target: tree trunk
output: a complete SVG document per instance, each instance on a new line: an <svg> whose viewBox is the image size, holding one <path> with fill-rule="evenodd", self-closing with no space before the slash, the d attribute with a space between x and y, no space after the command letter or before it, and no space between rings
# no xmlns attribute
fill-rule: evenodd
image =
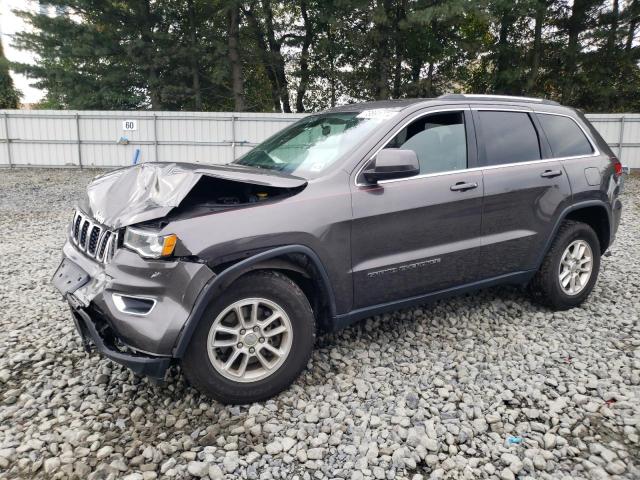
<svg viewBox="0 0 640 480"><path fill-rule="evenodd" d="M420 74L422 67L422 60L420 60L416 59L411 62L411 77L412 83L416 84L419 82L420 78Z"/></svg>
<svg viewBox="0 0 640 480"><path fill-rule="evenodd" d="M402 74L402 59L396 54L394 69L393 80L392 98L396 99L400 98L401 94L400 90L401 86Z"/></svg>
<svg viewBox="0 0 640 480"><path fill-rule="evenodd" d="M389 89L390 65L391 61L389 53L389 18L392 4L392 0L379 0L378 8L382 8L383 18L376 23L375 28L376 35L375 39L376 46L375 53L374 70L377 74L374 83L374 97L378 100L389 99Z"/></svg>
<svg viewBox="0 0 640 480"><path fill-rule="evenodd" d="M420 75L423 64L422 59L415 58L410 61L411 83L410 88L407 92L409 96L414 97L422 97L422 87L420 83Z"/></svg>
<svg viewBox="0 0 640 480"><path fill-rule="evenodd" d="M162 110L161 93L161 86L159 78L158 71L156 64L156 49L153 37L153 28L151 12L150 0L146 0L143 4L145 21L141 34L142 39L145 44L145 49L147 53L147 86L149 91L149 95L152 110Z"/></svg>
<svg viewBox="0 0 640 480"><path fill-rule="evenodd" d="M629 23L628 31L626 40L625 49L626 52L630 52L632 48L635 35L635 31L637 27L638 15L639 14L637 6L637 0L633 0L628 9L631 13L632 18Z"/></svg>
<svg viewBox="0 0 640 480"><path fill-rule="evenodd" d="M242 66L238 48L239 42L239 6L234 2L227 11L228 29L228 56L231 67L232 91L234 102L234 111L240 112L245 110L244 93L244 86L242 74Z"/></svg>
<svg viewBox="0 0 640 480"><path fill-rule="evenodd" d="M627 39L625 47L625 49L627 52L631 51L632 46L635 35L635 30L637 26L637 22L634 18L629 24L629 27Z"/></svg>
<svg viewBox="0 0 640 480"><path fill-rule="evenodd" d="M329 77L330 99L330 103L332 108L336 106L336 90L335 67L335 59L333 51L334 39L331 28L331 24L327 24L327 37L329 53Z"/></svg>
<svg viewBox="0 0 640 480"><path fill-rule="evenodd" d="M562 84L562 88L561 92L562 102L566 104L570 103L573 90L574 73L577 66L578 53L580 53L579 36L585 27L585 22L587 7L587 0L574 0L568 24L568 41L564 65L565 69Z"/></svg>
<svg viewBox="0 0 640 480"><path fill-rule="evenodd" d="M275 68L276 76L278 84L278 90L280 101L282 105L282 111L285 113L292 113L290 102L288 88L288 82L285 74L284 59L279 51L275 55Z"/></svg>
<svg viewBox="0 0 640 480"><path fill-rule="evenodd" d="M192 52L191 53L190 64L192 72L192 88L194 92L195 111L201 111L203 106L202 101L202 95L200 83L200 79L198 57L196 54L197 46L197 36L194 5L193 0L188 0L187 3L189 26L189 38Z"/></svg>
<svg viewBox="0 0 640 480"><path fill-rule="evenodd" d="M607 35L605 58L605 61L608 65L608 71L609 81L610 81L619 75L619 64L617 60L616 51L617 38L619 19L619 0L613 0L612 6L610 25ZM603 89L604 95L604 101L603 106L605 111L615 111L616 96L617 96L615 89L606 88Z"/></svg>
<svg viewBox="0 0 640 480"><path fill-rule="evenodd" d="M264 33L253 11L252 6L247 7L249 8L243 10L245 15L254 34L257 43L264 68L271 86L271 94L275 112L282 112L282 106L280 100L280 96L277 77L271 61L269 49L264 38Z"/></svg>
<svg viewBox="0 0 640 480"><path fill-rule="evenodd" d="M433 83L434 63L430 62L428 66L427 78L425 92L425 97L431 97L433 94Z"/></svg>
<svg viewBox="0 0 640 480"><path fill-rule="evenodd" d="M607 52L607 60L611 60L611 57L614 53L616 45L618 25L619 21L619 0L613 0L610 27L607 36L607 42L606 46Z"/></svg>
<svg viewBox="0 0 640 480"><path fill-rule="evenodd" d="M407 0L402 0L397 6L393 26L393 31L395 42L395 60L393 82L393 90L392 97L395 99L400 98L401 94L400 90L402 83L402 70L404 38L400 30L400 23L405 19L406 15Z"/></svg>
<svg viewBox="0 0 640 480"><path fill-rule="evenodd" d="M151 103L151 110L162 110L161 96L160 92L159 81L156 68L150 66L148 73L148 80L149 96Z"/></svg>
<svg viewBox="0 0 640 480"><path fill-rule="evenodd" d="M283 113L291 113L290 101L289 99L288 84L285 73L285 63L281 51L282 42L276 39L275 34L273 20L273 12L270 0L263 0L262 3L264 12L266 29L266 34L272 60L273 69L276 77L278 93L282 107Z"/></svg>
<svg viewBox="0 0 640 480"><path fill-rule="evenodd" d="M531 59L531 69L527 80L526 91L529 95L534 91L540 66L542 54L542 32L547 10L547 0L538 0L536 7L534 33L534 41Z"/></svg>
<svg viewBox="0 0 640 480"><path fill-rule="evenodd" d="M508 75L512 58L508 50L509 46L509 38L510 30L513 24L513 6L506 6L502 12L497 47L497 54L495 75L494 90L497 93L502 93L506 94L511 93L511 82Z"/></svg>
<svg viewBox="0 0 640 480"><path fill-rule="evenodd" d="M300 57L300 78L296 96L296 110L299 114L305 111L303 102L306 91L308 87L309 79L309 67L308 63L309 57L309 51L313 38L313 26L308 18L307 5L306 0L301 0L301 14L304 22L305 34L303 40L302 49Z"/></svg>

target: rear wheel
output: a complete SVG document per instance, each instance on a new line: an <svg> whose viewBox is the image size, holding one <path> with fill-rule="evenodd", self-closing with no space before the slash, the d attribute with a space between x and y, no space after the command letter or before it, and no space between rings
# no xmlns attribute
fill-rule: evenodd
<svg viewBox="0 0 640 480"><path fill-rule="evenodd" d="M184 372L189 382L204 393L224 403L249 403L266 399L278 393L290 385L305 366L311 354L315 336L315 325L313 313L306 297L297 285L286 276L270 271L262 271L249 274L236 281L222 296L211 303L193 336L182 363Z"/></svg>
<svg viewBox="0 0 640 480"><path fill-rule="evenodd" d="M571 221L565 221L560 227L550 249L545 257L541 266L531 282L530 290L534 299L556 310L566 310L579 305L588 297L596 282L600 265L600 244L597 235L590 226L581 222Z"/></svg>

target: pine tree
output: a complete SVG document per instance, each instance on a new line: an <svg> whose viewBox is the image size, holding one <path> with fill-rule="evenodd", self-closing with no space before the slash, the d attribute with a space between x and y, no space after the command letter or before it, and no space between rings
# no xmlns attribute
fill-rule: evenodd
<svg viewBox="0 0 640 480"><path fill-rule="evenodd" d="M14 83L9 70L9 63L4 54L2 43L0 42L0 109L15 109L19 107L21 93L15 88Z"/></svg>
<svg viewBox="0 0 640 480"><path fill-rule="evenodd" d="M498 93L544 96L589 111L627 111L640 108L640 51L637 35L640 7L637 0L292 0L285 2L272 0L46 0L68 14L56 17L27 13L20 14L35 28L17 35L16 45L37 54L39 64L11 66L35 80L35 86L46 90L46 105L57 108L284 111L318 111L337 104L366 100L438 95L449 92Z"/></svg>

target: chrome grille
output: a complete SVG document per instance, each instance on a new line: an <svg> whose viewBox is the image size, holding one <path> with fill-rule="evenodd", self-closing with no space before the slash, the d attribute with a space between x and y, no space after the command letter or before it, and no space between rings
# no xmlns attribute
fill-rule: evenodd
<svg viewBox="0 0 640 480"><path fill-rule="evenodd" d="M84 248L85 250L86 246L87 232L90 225L90 221L89 220L85 220L82 225L82 226L79 239L79 244L83 250Z"/></svg>
<svg viewBox="0 0 640 480"><path fill-rule="evenodd" d="M96 223L88 216L78 211L75 215L71 227L71 238L73 242L78 248L89 256L94 258L100 262L105 262L109 261L115 252L117 238L117 234Z"/></svg>
<svg viewBox="0 0 640 480"><path fill-rule="evenodd" d="M82 220L82 218L80 215L76 215L76 217L74 221L73 232L73 237L77 239L80 229L80 224Z"/></svg>
<svg viewBox="0 0 640 480"><path fill-rule="evenodd" d="M96 225L93 225L90 231L91 232L89 236L87 248L87 252L95 256L98 240L102 231L100 227Z"/></svg>
<svg viewBox="0 0 640 480"><path fill-rule="evenodd" d="M105 231L103 240L101 243L96 256L97 259L100 260L104 257L110 238L112 234L110 231Z"/></svg>

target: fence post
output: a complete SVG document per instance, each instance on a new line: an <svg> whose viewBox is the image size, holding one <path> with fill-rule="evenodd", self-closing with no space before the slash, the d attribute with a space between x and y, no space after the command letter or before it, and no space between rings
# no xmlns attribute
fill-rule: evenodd
<svg viewBox="0 0 640 480"><path fill-rule="evenodd" d="M625 121L625 115L622 115L620 119L620 129L618 143L618 158L621 162L622 160L623 144L624 133Z"/></svg>
<svg viewBox="0 0 640 480"><path fill-rule="evenodd" d="M154 111L153 116L153 124L154 144L154 149L155 161L159 163L158 152L158 147L157 126L157 115Z"/></svg>
<svg viewBox="0 0 640 480"><path fill-rule="evenodd" d="M9 167L12 168L13 166L11 155L10 138L9 131L9 127L8 116L7 112L3 112L4 121L4 125L6 137L7 155Z"/></svg>
<svg viewBox="0 0 640 480"><path fill-rule="evenodd" d="M79 120L79 114L75 112L76 133L78 161L78 164L81 170L83 168L81 150L80 123Z"/></svg>
<svg viewBox="0 0 640 480"><path fill-rule="evenodd" d="M236 134L235 123L236 119L235 114L232 113L231 118L232 126L231 124L232 133L231 131L232 137L231 143L232 151L232 161L236 161Z"/></svg>

